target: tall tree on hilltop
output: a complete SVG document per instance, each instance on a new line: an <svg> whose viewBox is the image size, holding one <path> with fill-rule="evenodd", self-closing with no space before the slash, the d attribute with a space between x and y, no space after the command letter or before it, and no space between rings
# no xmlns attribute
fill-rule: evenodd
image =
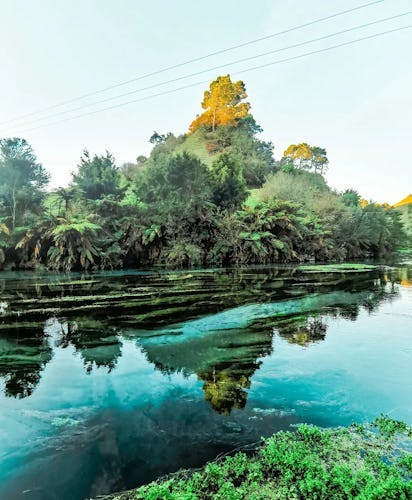
<svg viewBox="0 0 412 500"><path fill-rule="evenodd" d="M204 92L204 98L201 106L205 111L194 120L191 124L189 130L192 133L200 127L205 126L210 127L214 131L217 126L222 125L235 125L237 121L247 116L250 108L250 103L246 102L242 102L247 96L245 86L242 81L232 82L229 74L225 76L220 76L210 84L209 89Z"/></svg>

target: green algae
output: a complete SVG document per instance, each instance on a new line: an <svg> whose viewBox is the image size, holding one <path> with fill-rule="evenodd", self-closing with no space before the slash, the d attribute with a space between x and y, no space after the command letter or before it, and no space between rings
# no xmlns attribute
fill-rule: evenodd
<svg viewBox="0 0 412 500"><path fill-rule="evenodd" d="M366 272L372 271L378 269L378 266L366 264L354 263L338 263L336 264L321 264L301 265L297 268L299 271L308 272L335 273Z"/></svg>
<svg viewBox="0 0 412 500"><path fill-rule="evenodd" d="M321 317L323 313L356 317L361 306L372 308L390 294L396 294L396 287L386 291L386 275L377 280L375 273L345 274L338 279L336 273L305 273L296 268L249 268L243 269L182 273L110 274L110 280L99 279L82 285L82 280L65 278L69 286L54 290L55 275L47 288L48 276L37 277L28 281L21 279L2 281L3 297L7 297L3 304L3 312L0 316L0 339L7 341L7 349L0 349L1 376L7 381L20 380L8 394L20 397L31 394L40 379L43 368L48 363L55 348L73 347L83 361L86 370L104 367L112 371L122 353L122 338L134 340L157 369L167 373L179 372L188 375L196 374L204 383L205 397L216 411L230 413L232 407L240 407L246 400L248 382L259 367L258 359L271 353L273 334L283 337L289 342L303 346L323 340L325 332ZM37 339L34 343L29 340L35 333Z"/></svg>

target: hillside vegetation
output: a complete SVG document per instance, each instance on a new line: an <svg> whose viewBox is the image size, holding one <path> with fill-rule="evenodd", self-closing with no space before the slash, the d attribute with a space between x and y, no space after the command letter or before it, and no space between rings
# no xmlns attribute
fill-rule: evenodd
<svg viewBox="0 0 412 500"><path fill-rule="evenodd" d="M93 155L85 150L69 186L47 193L48 173L38 162L30 145L22 138L0 139L0 267L27 268L42 266L55 270L105 269L151 265L167 265L172 267L234 265L261 263L344 260L385 257L407 243L400 212L394 208L366 202L353 189L338 194L327 185L324 175L329 166L326 149L303 142L290 145L279 160L275 160L273 144L259 139L261 129L252 116L243 82L232 82L229 75L215 79L204 94L203 111L192 123L187 134L179 135L153 133L150 139L153 148L149 157L138 156L135 161L118 167L111 154Z"/></svg>

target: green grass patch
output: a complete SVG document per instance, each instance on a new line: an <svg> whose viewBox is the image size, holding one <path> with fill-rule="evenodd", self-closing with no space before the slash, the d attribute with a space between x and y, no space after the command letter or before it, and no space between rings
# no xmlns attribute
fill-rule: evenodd
<svg viewBox="0 0 412 500"><path fill-rule="evenodd" d="M183 143L177 146L174 151L175 154L181 154L184 152L186 152L196 156L204 163L208 166L210 166L216 158L215 155L209 154L206 148L206 143L204 138L201 132L197 131L192 134L188 135Z"/></svg>
<svg viewBox="0 0 412 500"><path fill-rule="evenodd" d="M370 425L354 425L348 428L324 429L305 424L299 426L296 432L278 432L254 448L221 458L208 464L199 471L182 471L132 491L108 497L116 500L163 499L177 500L214 499L311 499L315 500L346 499L410 499L412 494L412 456L410 452L412 443L412 429L403 423L381 416Z"/></svg>

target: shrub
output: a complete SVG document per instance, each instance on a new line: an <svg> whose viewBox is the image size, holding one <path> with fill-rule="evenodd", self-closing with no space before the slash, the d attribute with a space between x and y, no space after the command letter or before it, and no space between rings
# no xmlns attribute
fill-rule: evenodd
<svg viewBox="0 0 412 500"><path fill-rule="evenodd" d="M198 499L202 498L229 499L305 498L311 500L339 500L348 498L371 499L409 499L412 494L411 465L411 454L407 451L411 444L411 428L403 423L381 416L372 425L353 426L347 429L323 429L308 425L300 425L295 433L282 431L263 441L251 456L241 452L210 463L200 472L182 471L163 482L159 481L122 495L116 496L117 500L136 499Z"/></svg>

